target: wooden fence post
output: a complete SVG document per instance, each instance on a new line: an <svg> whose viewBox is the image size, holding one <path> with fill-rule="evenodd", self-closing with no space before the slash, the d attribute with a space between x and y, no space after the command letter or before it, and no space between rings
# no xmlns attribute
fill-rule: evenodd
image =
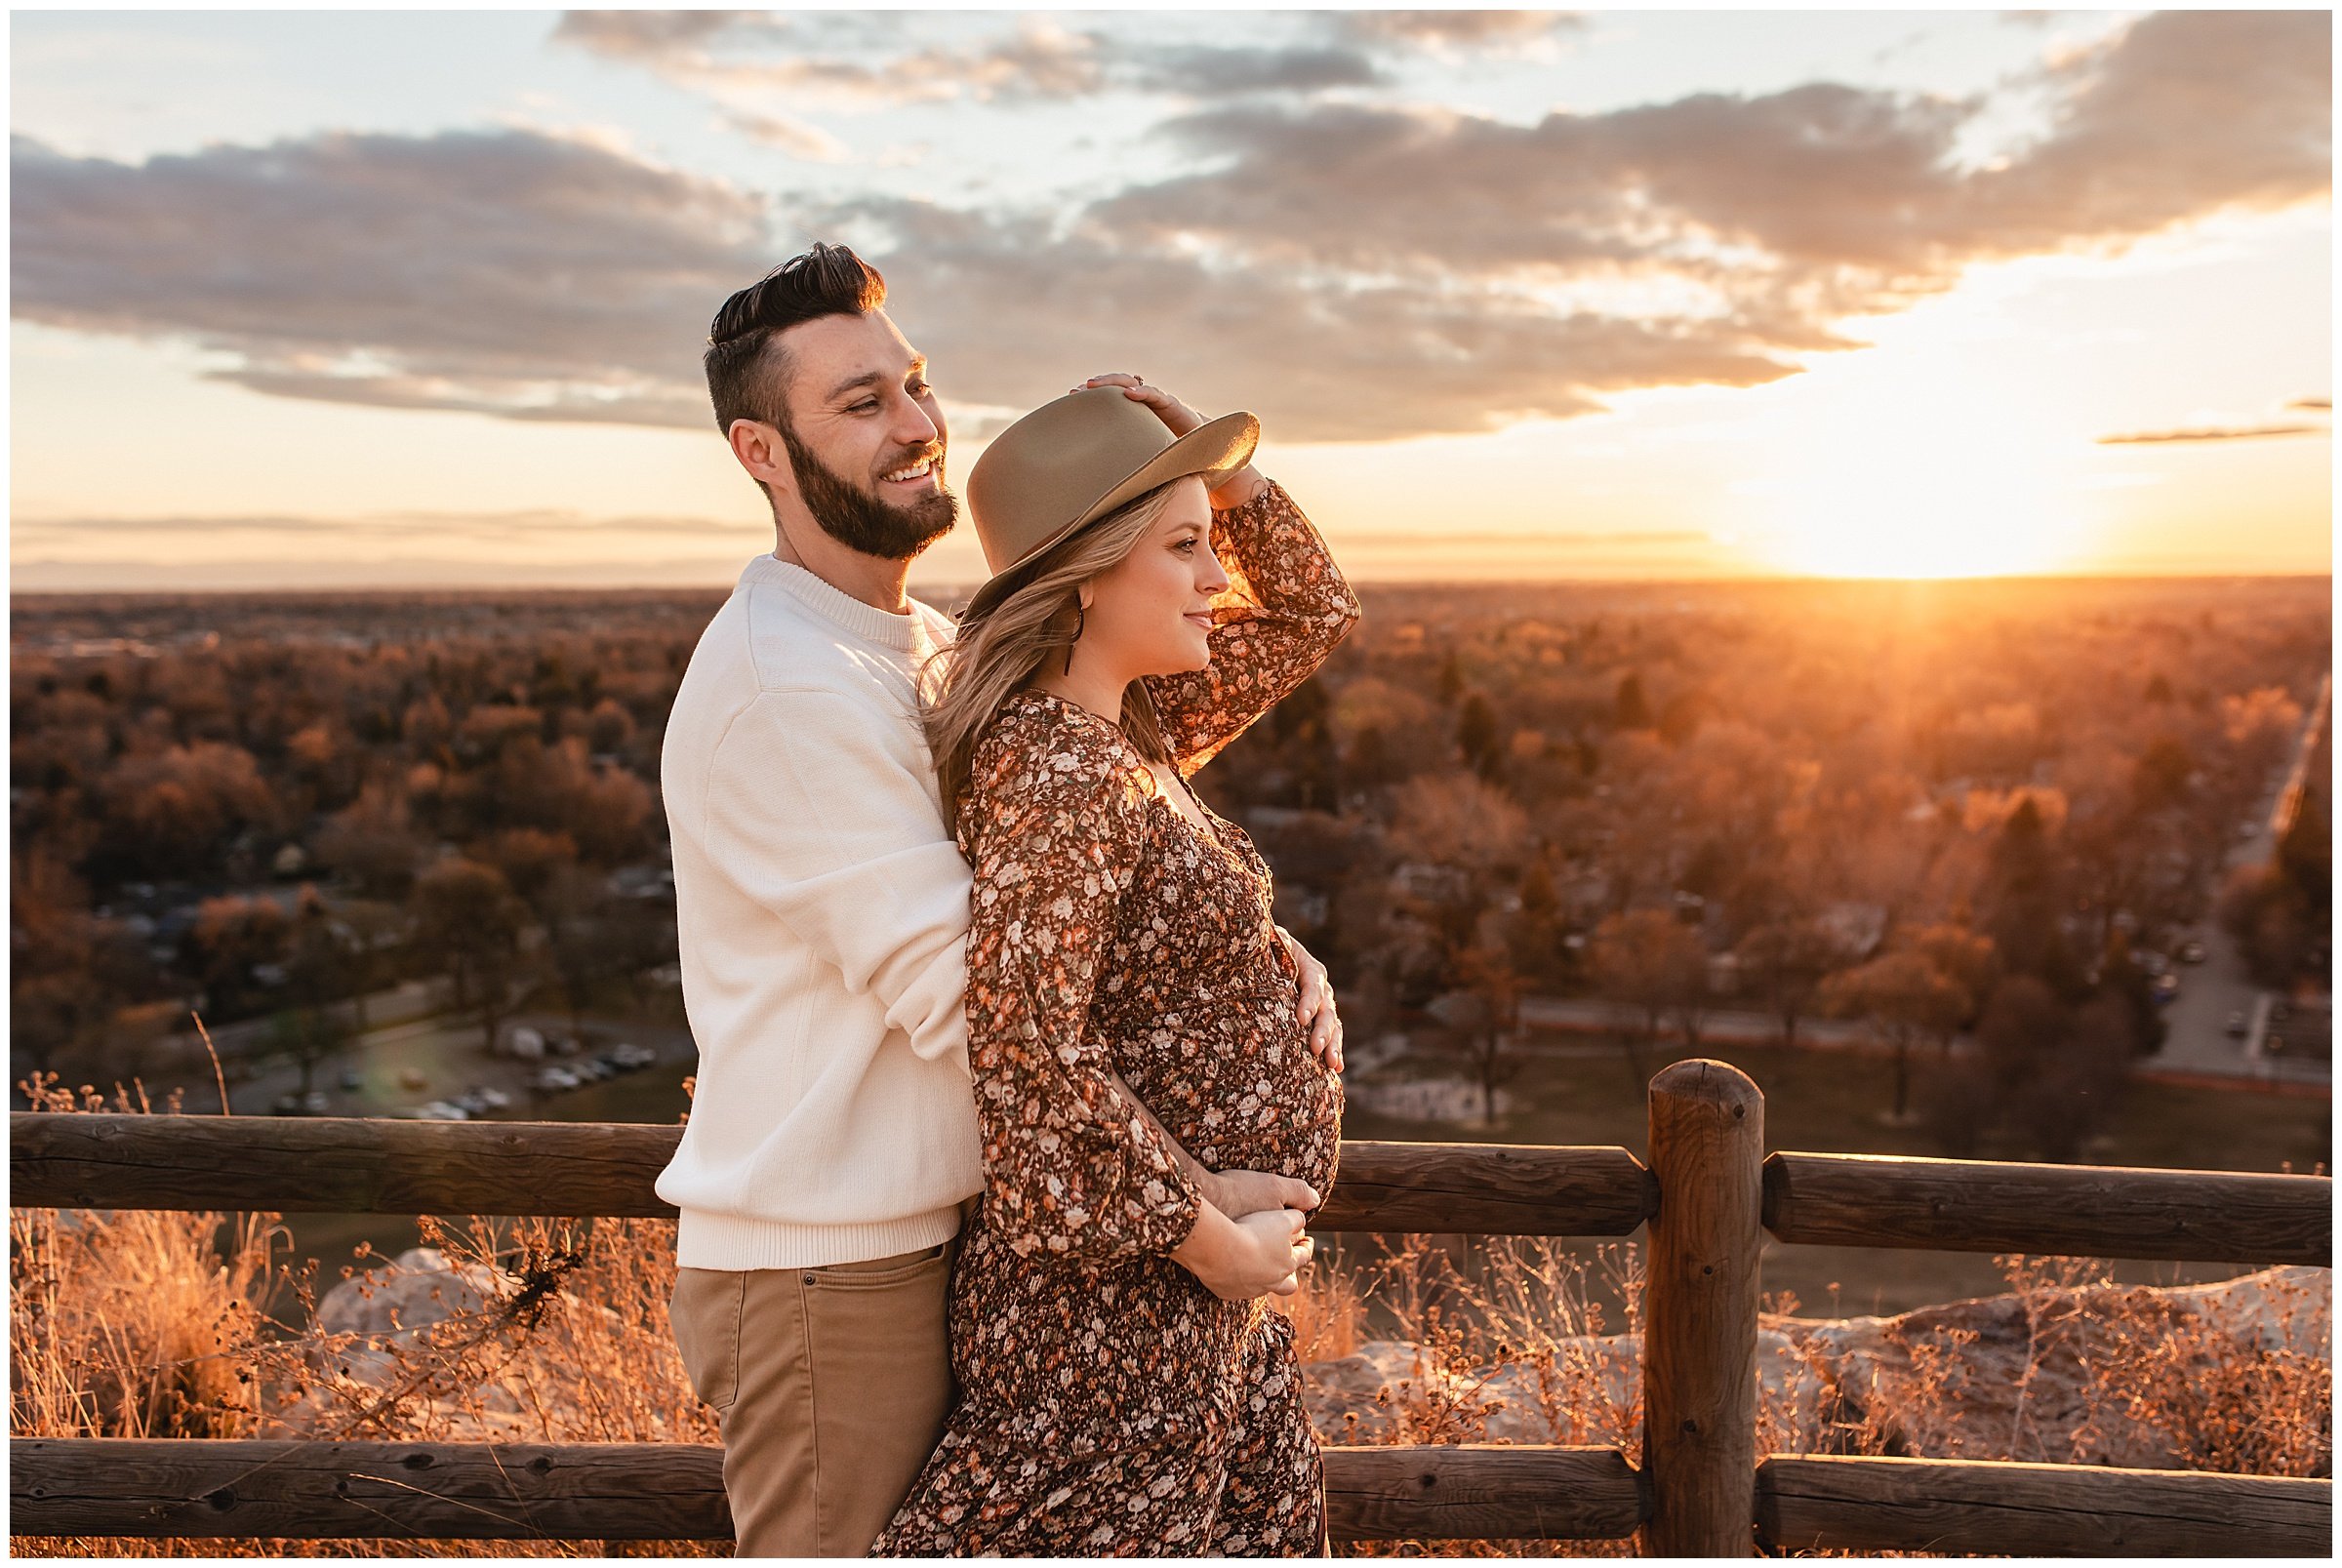
<svg viewBox="0 0 2342 1568"><path fill-rule="evenodd" d="M1654 1077L1649 1090L1649 1157L1659 1190L1658 1209L1648 1226L1642 1365L1645 1411L1643 1464L1654 1502L1638 1545L1650 1556L1745 1556L1754 1554L1756 1368L1763 1150L1763 1095L1745 1073L1723 1062L1696 1059L1675 1063Z"/></svg>

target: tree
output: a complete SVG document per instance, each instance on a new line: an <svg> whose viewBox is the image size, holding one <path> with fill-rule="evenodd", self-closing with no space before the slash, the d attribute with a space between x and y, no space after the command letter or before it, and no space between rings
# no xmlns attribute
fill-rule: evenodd
<svg viewBox="0 0 2342 1568"><path fill-rule="evenodd" d="M1976 1158L1999 1111L1990 1070L1979 1061L1964 1057L1940 1060L1922 1068L1918 1087L1920 1115L1940 1153L1949 1158Z"/></svg>
<svg viewBox="0 0 2342 1568"><path fill-rule="evenodd" d="M1631 672L1622 679L1617 691L1614 705L1614 726L1621 730L1638 730L1651 728L1654 721L1637 674Z"/></svg>
<svg viewBox="0 0 2342 1568"><path fill-rule="evenodd" d="M337 914L348 931L351 994L356 1030L363 1035L368 1029L367 1003L370 992L394 977L395 967L391 961L405 934L407 918L396 904L353 898L341 904Z"/></svg>
<svg viewBox="0 0 2342 1568"><path fill-rule="evenodd" d="M558 868L538 901L554 968L563 989L573 1032L583 1037L585 1018L599 985L617 970L624 956L611 922L613 900L605 879L571 864Z"/></svg>
<svg viewBox="0 0 2342 1568"><path fill-rule="evenodd" d="M2195 770L2196 764L2184 742L2167 734L2153 740L2134 765L2133 794L2140 811L2153 812L2179 804L2187 797L2189 777Z"/></svg>
<svg viewBox="0 0 2342 1568"><path fill-rule="evenodd" d="M1464 988L1439 999L1449 1007L1443 1014L1436 1003L1433 1011L1460 1034L1467 1060L1482 1091L1484 1123L1494 1126L1496 1090L1518 1074L1524 1064L1509 1055L1507 1047L1518 1036L1522 978L1513 966L1504 936L1493 917L1483 917L1474 943L1452 955L1452 967Z"/></svg>
<svg viewBox="0 0 2342 1568"><path fill-rule="evenodd" d="M203 900L182 943L182 955L206 993L208 1020L215 1023L246 1017L254 1011L262 986L259 968L279 963L285 958L290 924L284 912L272 902L230 895Z"/></svg>
<svg viewBox="0 0 2342 1568"><path fill-rule="evenodd" d="M1389 835L1394 849L1402 857L1465 869L1487 870L1513 863L1526 844L1526 815L1508 798L1474 777L1452 775L1410 779L1397 792Z"/></svg>
<svg viewBox="0 0 2342 1568"><path fill-rule="evenodd" d="M1495 712L1484 694L1474 690L1466 701L1458 725L1458 741L1467 763L1483 779L1493 783L1501 776L1504 766L1504 748Z"/></svg>
<svg viewBox="0 0 2342 1568"><path fill-rule="evenodd" d="M459 1009L479 1008L487 1049L495 1051L502 1022L513 1010L513 985L522 974L521 936L530 914L499 870L474 861L456 857L436 864L417 878L413 898L418 945L449 974Z"/></svg>
<svg viewBox="0 0 2342 1568"><path fill-rule="evenodd" d="M1437 679L1437 696L1441 706L1453 706L1464 691L1465 679L1458 655L1451 649L1446 655L1441 664Z"/></svg>
<svg viewBox="0 0 2342 1568"><path fill-rule="evenodd" d="M2092 1000L2073 1015L2067 1031L2040 1069L2020 1081L2011 1104L2011 1116L2038 1158L2066 1163L2078 1158L2090 1139L2112 1119L2126 1084L2134 1025L2127 1002L2111 994Z"/></svg>
<svg viewBox="0 0 2342 1568"><path fill-rule="evenodd" d="M1820 989L1824 1006L1838 1016L1865 1017L1888 1038L1894 1049L1892 1118L1899 1123L1909 1118L1909 1051L1918 1036L1952 1032L1971 1004L1967 991L1942 973L1925 954L1906 949L1887 953L1851 971L1830 977Z"/></svg>
<svg viewBox="0 0 2342 1568"><path fill-rule="evenodd" d="M1693 1004L1704 990L1707 954L1699 936L1664 911L1645 909L1606 917L1595 933L1590 954L1594 979L1602 995L1633 1004L1643 1013L1644 1029L1627 1037L1629 1063L1638 1089L1652 1076L1651 1057L1661 1025L1668 1012Z"/></svg>
<svg viewBox="0 0 2342 1568"><path fill-rule="evenodd" d="M414 826L410 805L403 788L388 781L372 781L363 786L356 801L331 818L315 838L314 850L319 862L354 879L361 891L377 897L403 897L425 851L424 838Z"/></svg>
<svg viewBox="0 0 2342 1568"><path fill-rule="evenodd" d="M2070 1023L2067 1011L2044 982L2031 975L2014 975L1999 980L1990 996L1977 1028L1978 1045L1999 1098L2004 1103L2012 1099L2029 1080L2039 1075L2065 1036Z"/></svg>
<svg viewBox="0 0 2342 1568"><path fill-rule="evenodd" d="M1989 995L1999 973L1999 954L1991 938L1975 932L1954 919L1918 928L1908 933L1900 945L1925 956L1939 972L1962 989L1968 999L1955 1028L1939 1031L1938 1044L1947 1056L1955 1029L1972 1022L1983 999Z"/></svg>
<svg viewBox="0 0 2342 1568"><path fill-rule="evenodd" d="M271 1018L268 1037L272 1050L294 1057L301 1069L300 1093L304 1097L312 1090L315 1065L344 1048L351 1037L347 1025L328 1006L303 1005L278 1010Z"/></svg>
<svg viewBox="0 0 2342 1568"><path fill-rule="evenodd" d="M2033 793L2028 792L2006 819L1991 849L1988 883L1991 914L1986 930L2012 967L2022 967L2071 996L2080 986L2080 971L2057 918L2070 904L2062 890L2057 860L2052 853L2048 824Z"/></svg>
<svg viewBox="0 0 2342 1568"><path fill-rule="evenodd" d="M548 832L529 826L504 829L473 848L476 859L502 872L512 891L543 917L547 891L565 868L575 865L577 859L576 841L566 832Z"/></svg>
<svg viewBox="0 0 2342 1568"><path fill-rule="evenodd" d="M352 1032L338 1012L338 1005L359 989L362 973L354 933L332 916L314 887L303 885L285 945L286 991L292 1007L278 1012L271 1026L277 1047L294 1055L302 1069L302 1094L310 1092L315 1064L347 1045Z"/></svg>
<svg viewBox="0 0 2342 1568"><path fill-rule="evenodd" d="M1824 978L1839 956L1836 942L1812 919L1791 917L1753 927L1735 949L1741 974L1782 1025L1784 1044L1795 1047L1798 1021L1808 1014Z"/></svg>

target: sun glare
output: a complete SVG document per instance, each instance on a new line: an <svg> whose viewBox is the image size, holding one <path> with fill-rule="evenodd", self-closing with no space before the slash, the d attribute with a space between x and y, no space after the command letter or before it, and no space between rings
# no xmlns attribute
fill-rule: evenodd
<svg viewBox="0 0 2342 1568"><path fill-rule="evenodd" d="M1938 579L2051 571L2072 564L2081 528L2072 488L2071 462L2056 433L2023 423L2017 411L1980 389L1927 385L1914 390L1847 387L1776 429L1781 439L1765 474L1733 487L1743 499L1745 537L1783 571L1827 577Z"/></svg>

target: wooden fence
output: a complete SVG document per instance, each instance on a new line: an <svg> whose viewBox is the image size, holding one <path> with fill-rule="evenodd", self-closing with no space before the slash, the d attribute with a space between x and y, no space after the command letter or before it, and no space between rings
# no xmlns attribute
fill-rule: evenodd
<svg viewBox="0 0 2342 1568"><path fill-rule="evenodd" d="M2331 1266L2331 1181L2326 1178L1763 1151L1763 1098L1746 1074L1718 1061L1673 1064L1651 1081L1648 1167L1623 1147L1346 1143L1339 1181L1313 1229L1604 1237L1646 1229L1642 1450L1552 1446L1336 1447L1325 1452L1329 1511L1336 1540L1632 1539L1645 1555L1740 1556L1759 1548L2072 1555L2328 1555L2331 1480L1968 1461L1756 1455L1757 1262L1764 1234L1798 1243ZM681 1540L730 1537L718 1449L706 1446L18 1438L10 1444L12 1533L62 1537ZM588 1216L668 1216L652 1189L680 1129L627 1125L16 1113L11 1118L12 1203L23 1207Z"/></svg>

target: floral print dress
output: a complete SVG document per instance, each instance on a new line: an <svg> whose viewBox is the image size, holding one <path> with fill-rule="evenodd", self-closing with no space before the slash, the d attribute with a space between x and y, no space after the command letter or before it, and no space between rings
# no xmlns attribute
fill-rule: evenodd
<svg viewBox="0 0 2342 1568"><path fill-rule="evenodd" d="M960 1240L949 1306L959 1403L942 1442L872 1554L1144 1555L1322 1554L1326 1544L1321 1461L1301 1398L1290 1323L1262 1302L1222 1302L1169 1256L1191 1234L1201 1195L1112 1078L1115 1073L1204 1168L1274 1171L1330 1190L1338 1151L1341 1091L1298 1022L1298 974L1272 921L1272 873L1243 829L1203 808L1208 831L1180 810L1119 726L1070 702L1030 687L1010 698L977 750L958 841L974 867L966 1007L987 1178L985 1199ZM1280 488L1270 482L1245 505L1215 513L1214 543L1246 603L1218 610L1207 669L1147 682L1181 777L1192 774L1320 664L1360 612L1319 535Z"/></svg>

